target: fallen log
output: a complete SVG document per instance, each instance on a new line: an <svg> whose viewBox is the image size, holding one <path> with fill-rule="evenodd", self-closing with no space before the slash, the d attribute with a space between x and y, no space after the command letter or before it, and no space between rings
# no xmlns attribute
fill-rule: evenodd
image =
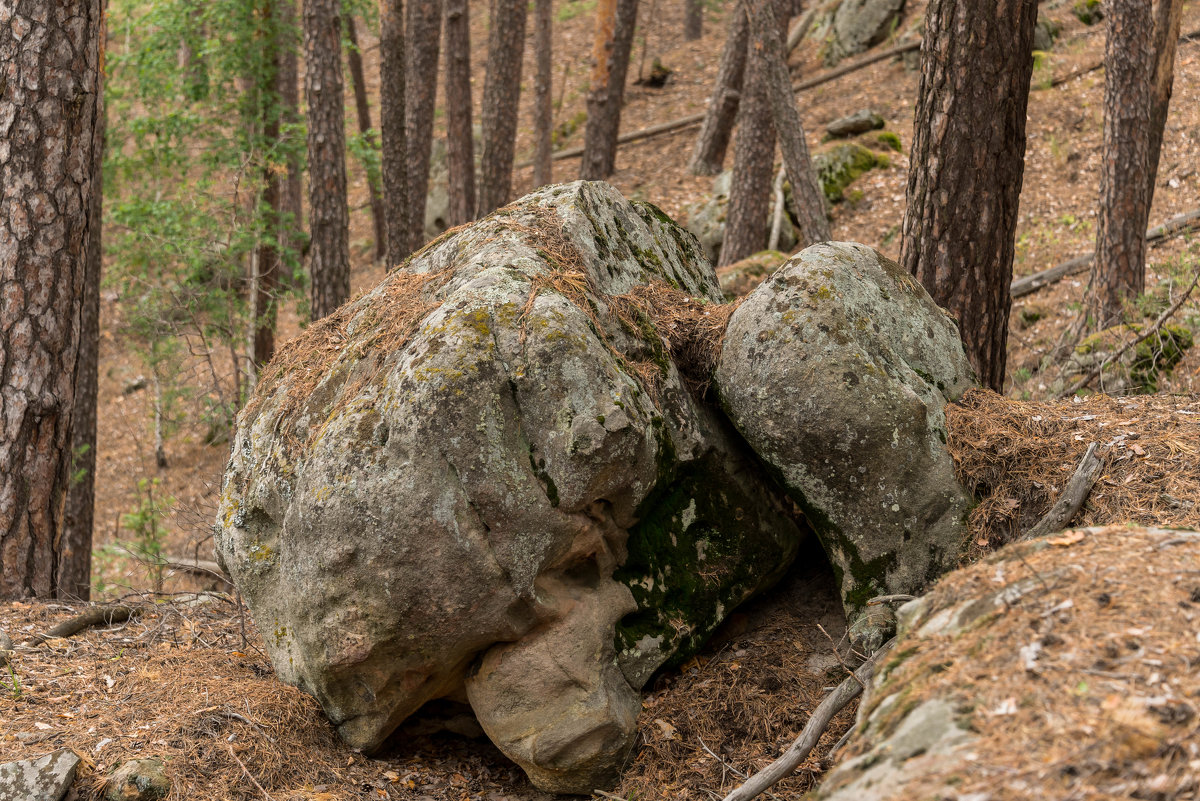
<svg viewBox="0 0 1200 801"><path fill-rule="evenodd" d="M1083 506L1103 467L1103 461L1095 455L1098 446L1094 441L1088 447L1079 464L1068 481L1058 499L1047 513L1021 538L1032 539L1064 529Z"/></svg>
<svg viewBox="0 0 1200 801"><path fill-rule="evenodd" d="M1068 260L1046 270L1014 280L1010 286L1010 294L1013 299L1022 297L1057 282L1070 275L1082 272L1090 267L1094 254L1090 253ZM1177 216L1158 226L1148 229L1146 239L1148 244L1166 240L1200 227L1200 208Z"/></svg>
<svg viewBox="0 0 1200 801"><path fill-rule="evenodd" d="M834 69L815 77L793 84L792 88L794 92L802 92L819 86L883 60L901 55L920 48L921 42L912 42L869 55L850 64ZM703 121L705 114L701 112L618 136L617 146L638 141L698 125ZM579 157L583 154L584 147L576 147L558 151L552 154L552 160L556 161ZM526 160L517 165L518 169L532 166L532 160Z"/></svg>
<svg viewBox="0 0 1200 801"><path fill-rule="evenodd" d="M29 646L38 645L50 639L67 638L93 627L119 624L139 616L144 612L142 608L123 605L95 606L75 616L59 623L43 633L34 635L24 643Z"/></svg>

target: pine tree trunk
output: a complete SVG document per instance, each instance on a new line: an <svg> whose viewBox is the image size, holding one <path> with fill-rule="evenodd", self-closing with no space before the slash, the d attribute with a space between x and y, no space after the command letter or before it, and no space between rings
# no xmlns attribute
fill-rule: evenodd
<svg viewBox="0 0 1200 801"><path fill-rule="evenodd" d="M279 17L279 65L276 90L281 108L280 114L282 122L290 127L299 123L299 80L298 53L300 45L300 31L296 16L295 0L275 0L275 7ZM305 229L303 222L303 176L299 143L289 146L286 162L287 169L281 199L280 211L285 220L280 245L291 251L298 251L300 247L297 234ZM282 273L279 280L292 284L292 275Z"/></svg>
<svg viewBox="0 0 1200 801"><path fill-rule="evenodd" d="M703 27L703 8L704 0L684 0L685 6L685 14L684 37L685 41L693 41L701 38Z"/></svg>
<svg viewBox="0 0 1200 801"><path fill-rule="evenodd" d="M742 0L735 0L736 4L731 10L729 29L723 49L713 92L706 109L704 120L689 163L689 170L695 175L715 175L722 170L727 149L738 112L745 77L749 23Z"/></svg>
<svg viewBox="0 0 1200 801"><path fill-rule="evenodd" d="M259 244L252 268L255 273L252 283L254 317L252 343L253 366L256 371L270 361L275 351L276 293L283 268L279 246L285 228L281 221L287 174L280 174L272 164L265 164L262 171L263 199L268 230L278 232L276 237L263 239ZM263 97L259 105L263 117L257 122L261 125L263 142L272 145L279 143L284 105L279 100L277 92L280 85L279 74L283 59L285 3L278 0L263 0L261 17L265 22L262 38L266 69L263 74L249 76L258 83Z"/></svg>
<svg viewBox="0 0 1200 801"><path fill-rule="evenodd" d="M382 164L385 216L385 235L388 270L396 268L410 253L408 231L408 187L405 101L405 54L403 24L404 17L402 0L383 0L381 11L381 112Z"/></svg>
<svg viewBox="0 0 1200 801"><path fill-rule="evenodd" d="M902 266L922 283L933 299L958 319L960 334L982 384L1000 392L1003 387L1015 232L1024 165L1026 113L1032 68L1032 43L1037 10L1037 0L932 0L928 6L907 193L907 210L903 225Z"/></svg>
<svg viewBox="0 0 1200 801"><path fill-rule="evenodd" d="M72 477L73 416L80 385L81 314L93 244L90 222L94 192L93 173L101 138L100 73L101 0L10 0L6 4L8 19L0 28L0 76L27 76L0 80L0 312L0 599L78 595L80 580L86 582L90 542L63 542L66 500Z"/></svg>
<svg viewBox="0 0 1200 801"><path fill-rule="evenodd" d="M477 216L481 217L510 201L518 105L519 100L527 5L524 0L493 0L494 13L490 23L488 58L484 89L482 113L482 154Z"/></svg>
<svg viewBox="0 0 1200 801"><path fill-rule="evenodd" d="M1182 9L1182 0L1156 0L1152 9L1155 24L1154 43L1154 67L1149 149L1147 174L1149 185L1148 207L1152 206L1155 185L1160 158L1161 148L1173 87L1175 52L1179 37Z"/></svg>
<svg viewBox="0 0 1200 801"><path fill-rule="evenodd" d="M474 219L476 205L474 139L472 120L473 104L471 85L469 16L467 0L445 0L445 105L446 109L449 222L451 226L462 225Z"/></svg>
<svg viewBox="0 0 1200 801"><path fill-rule="evenodd" d="M349 222L345 162L344 95L341 67L341 25L340 0L304 0L305 87L308 110L308 161L310 180L310 217L311 231L310 266L312 298L310 315L314 321L328 315L348 299L350 290L348 231Z"/></svg>
<svg viewBox="0 0 1200 801"><path fill-rule="evenodd" d="M767 88L766 60L761 52L753 52L754 38L746 35L747 63L737 121L737 137L725 233L718 261L720 266L731 264L762 250L767 240L776 135Z"/></svg>
<svg viewBox="0 0 1200 801"><path fill-rule="evenodd" d="M407 36L408 41L406 73L411 79L406 84L406 125L408 185L409 189L408 222L409 246L414 250L425 242L425 213L428 188L432 141L432 132L436 101L437 75L442 17L441 0L411 0L408 7Z"/></svg>
<svg viewBox="0 0 1200 801"><path fill-rule="evenodd" d="M751 52L763 61L762 68L772 112L772 120L779 139L785 168L792 186L793 207L800 227L802 247L830 240L831 236L824 195L819 185L810 157L783 51L782 30L771 0L749 0L751 11Z"/></svg>
<svg viewBox="0 0 1200 801"><path fill-rule="evenodd" d="M80 340L77 361L77 379L71 427L72 478L67 491L62 538L61 569L57 578L57 597L69 599L90 600L91 553L93 538L97 428L100 292L102 264L102 185L106 122L102 91L97 99L95 150L93 155L91 200L88 221L88 246L86 251L84 286L80 313ZM99 35L100 47L104 49L105 33L103 26Z"/></svg>
<svg viewBox="0 0 1200 801"><path fill-rule="evenodd" d="M614 172L620 116L638 9L638 0L606 0L598 7L595 44L593 55L595 63L587 106L588 113L580 175L583 180L603 180ZM601 17L612 11L612 17Z"/></svg>
<svg viewBox="0 0 1200 801"><path fill-rule="evenodd" d="M551 92L553 43L552 34L552 0L536 0L535 41L535 50L537 58L537 74L535 83L534 126L535 137L534 180L535 188L552 183L551 134L553 113Z"/></svg>
<svg viewBox="0 0 1200 801"><path fill-rule="evenodd" d="M357 38L355 21L350 14L342 14L350 47L347 55L347 59L355 102L356 113L360 135L373 141L372 125L362 57ZM369 163L364 166L367 179L371 214L375 239L375 259L380 260L386 256L386 232L384 226L384 217L382 193L379 177Z"/></svg>
<svg viewBox="0 0 1200 801"><path fill-rule="evenodd" d="M1154 96L1154 20L1141 0L1111 0L1106 4L1107 36L1105 66L1104 120L1096 256L1092 266L1086 304L1091 322L1100 330L1120 322L1125 302L1143 291L1145 278L1146 233L1154 175L1146 173L1150 162L1151 119Z"/></svg>

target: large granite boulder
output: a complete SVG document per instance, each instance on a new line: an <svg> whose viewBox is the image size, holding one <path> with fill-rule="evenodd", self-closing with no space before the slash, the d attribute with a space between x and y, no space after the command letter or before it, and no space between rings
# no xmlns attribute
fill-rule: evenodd
<svg viewBox="0 0 1200 801"><path fill-rule="evenodd" d="M884 41L895 28L904 9L904 0L842 0L833 16L832 25L832 35L826 59L833 64L848 56L860 53Z"/></svg>
<svg viewBox="0 0 1200 801"><path fill-rule="evenodd" d="M974 380L954 322L900 266L862 245L830 242L810 247L791 259L745 299L729 322L716 376L720 402L735 426L804 510L832 562L848 614L854 619L874 595L918 592L956 564L967 535L965 519L971 496L958 484L946 445L944 406L971 386Z"/></svg>
<svg viewBox="0 0 1200 801"><path fill-rule="evenodd" d="M723 299L715 275L693 238L650 205L628 202L604 183L550 186L430 245L369 292L315 324L276 356L240 417L221 497L216 536L218 556L245 596L279 677L314 694L348 743L371 752L406 718L431 699L467 696L487 735L545 790L584 793L613 780L633 741L639 689L658 667L691 654L738 603L778 578L794 556L801 534L767 480L721 415L698 402L672 353L689 339L680 315L660 329L657 303L698 313Z"/></svg>
<svg viewBox="0 0 1200 801"><path fill-rule="evenodd" d="M1200 532L1114 526L1105 528L1070 530L1038 540L1011 544L981 562L948 575L931 592L899 609L900 633L860 704L857 724L842 761L823 781L815 796L822 801L907 801L911 799L954 799L976 801L1031 798L1178 799L1190 797L1196 788L1197 658L1195 617L1200 569Z"/></svg>

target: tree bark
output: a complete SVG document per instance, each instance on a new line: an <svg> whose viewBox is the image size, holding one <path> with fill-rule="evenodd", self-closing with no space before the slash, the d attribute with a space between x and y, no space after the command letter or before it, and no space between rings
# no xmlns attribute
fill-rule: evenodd
<svg viewBox="0 0 1200 801"><path fill-rule="evenodd" d="M1107 35L1105 65L1104 123L1096 256L1091 272L1086 303L1089 321L1100 330L1120 322L1125 303L1143 291L1145 279L1145 239L1154 175L1147 173L1150 162L1151 112L1154 96L1154 20L1142 0L1111 0L1106 5Z"/></svg>
<svg viewBox="0 0 1200 801"><path fill-rule="evenodd" d="M396 267L410 254L407 210L409 195L408 186L405 108L405 64L403 22L403 0L383 0L381 11L381 112L382 164L385 216L385 236L388 270Z"/></svg>
<svg viewBox="0 0 1200 801"><path fill-rule="evenodd" d="M751 35L751 51L763 61L762 70L772 112L772 120L780 142L784 166L792 186L793 208L800 227L801 245L805 247L831 239L824 197L811 162L783 51L782 30L770 0L748 0L750 7Z"/></svg>
<svg viewBox="0 0 1200 801"><path fill-rule="evenodd" d="M1179 35L1182 11L1182 0L1156 0L1153 6L1154 30L1154 71L1152 81L1152 100L1150 118L1150 137L1147 175L1149 186L1148 208L1152 205L1164 131L1173 89L1173 81L1175 54Z"/></svg>
<svg viewBox="0 0 1200 801"><path fill-rule="evenodd" d="M350 290L348 229L349 219L346 186L344 114L344 94L341 67L341 22L340 0L305 0L303 13L306 69L305 87L308 110L308 161L310 180L311 247L310 251L311 295L311 316L314 321L328 315L348 299Z"/></svg>
<svg viewBox="0 0 1200 801"><path fill-rule="evenodd" d="M90 600L91 551L94 531L94 508L97 435L100 292L102 265L102 182L106 124L103 91L97 95L95 147L92 166L92 189L88 223L88 243L85 262L84 292L81 299L80 340L77 362L77 381L72 420L72 479L67 492L62 539L62 567L57 578L57 594L59 598ZM102 17L99 38L101 53L105 47L106 34Z"/></svg>
<svg viewBox="0 0 1200 801"><path fill-rule="evenodd" d="M762 250L767 238L776 135L768 93L767 61L762 52L755 50L754 37L746 36L747 62L737 120L737 140L724 238L718 261L720 266L726 266Z"/></svg>
<svg viewBox="0 0 1200 801"><path fill-rule="evenodd" d="M454 227L474 220L476 202L475 180L474 132L472 122L473 102L471 84L469 15L467 0L445 0L445 98L447 133L447 154L449 213L449 224Z"/></svg>
<svg viewBox="0 0 1200 801"><path fill-rule="evenodd" d="M350 45L347 58L355 102L356 113L360 135L374 143L374 138L361 51L359 47L355 21L351 15L343 13L343 20ZM364 166L366 174L375 242L375 259L380 260L386 256L386 236L382 194L379 177L368 161Z"/></svg>
<svg viewBox="0 0 1200 801"><path fill-rule="evenodd" d="M431 156L433 123L436 101L437 75L442 17L441 0L411 0L408 6L407 35L408 42L406 72L412 79L406 83L406 128L409 199L408 210L409 248L416 249L425 242L425 214Z"/></svg>
<svg viewBox="0 0 1200 801"><path fill-rule="evenodd" d="M512 179L527 5L523 0L494 0L492 18L490 22L488 60L485 79L482 114L482 157L477 216L481 217L509 201L511 193Z"/></svg>
<svg viewBox="0 0 1200 801"><path fill-rule="evenodd" d="M603 180L614 172L620 116L638 9L638 0L606 0L606 4L615 4L611 29L601 20L599 6L598 11L594 56L596 60L587 106L588 113L580 177L585 180Z"/></svg>
<svg viewBox="0 0 1200 801"><path fill-rule="evenodd" d="M685 6L685 14L684 37L685 41L694 41L701 38L703 29L703 6L704 0L684 0Z"/></svg>
<svg viewBox="0 0 1200 801"><path fill-rule="evenodd" d="M1037 0L931 0L927 12L903 234L901 265L921 282L935 301L956 316L967 352L983 385L1000 392L1003 386L1015 231L1024 164L1026 114L1032 69L1032 42L1037 10Z"/></svg>
<svg viewBox="0 0 1200 801"><path fill-rule="evenodd" d="M741 0L737 0L731 12L729 29L723 49L713 92L706 109L704 120L689 163L689 170L695 175L715 175L721 171L734 124L737 117L746 68L747 43L749 39L749 22Z"/></svg>
<svg viewBox="0 0 1200 801"><path fill-rule="evenodd" d="M287 176L278 172L273 163L264 163L262 170L263 192L262 203L268 231L275 235L264 237L259 243L252 268L255 272L251 285L254 294L253 311L252 359L254 368L259 369L272 359L275 348L276 307L275 303L282 267L280 245L285 239L286 228L282 215ZM286 18L285 2L277 0L262 0L262 32L261 41L266 69L263 74L248 76L258 84L262 97L260 102L262 137L265 145L270 148L280 143L284 104L278 99L279 75L283 57L285 30L283 23Z"/></svg>
<svg viewBox="0 0 1200 801"><path fill-rule="evenodd" d="M286 160L286 176L284 181L280 208L283 232L280 243L282 248L290 253L299 252L301 244L299 233L305 230L303 219L303 177L299 143L292 144L293 131L299 122L299 78L298 55L300 44L300 33L296 15L295 0L275 0L275 7L279 15L279 64L276 89L281 109L281 120L289 129L289 145ZM292 283L291 274L282 274L279 279Z"/></svg>
<svg viewBox="0 0 1200 801"><path fill-rule="evenodd" d="M63 543L66 498L72 477L73 418L80 378L81 313L93 243L90 228L94 192L93 173L100 145L102 8L100 0L11 0L5 4L8 21L0 27L0 123L0 598L55 597L69 592L86 573L81 561L90 556L90 542Z"/></svg>
<svg viewBox="0 0 1200 801"><path fill-rule="evenodd" d="M553 43L552 34L552 0L536 0L535 41L535 50L537 58L537 74L535 83L534 126L535 137L534 182L536 188L552 183L551 129L553 113L551 92Z"/></svg>

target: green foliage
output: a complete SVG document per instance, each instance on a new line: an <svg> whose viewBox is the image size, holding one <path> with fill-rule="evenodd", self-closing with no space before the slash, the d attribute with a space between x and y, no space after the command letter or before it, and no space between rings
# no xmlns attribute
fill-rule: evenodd
<svg viewBox="0 0 1200 801"><path fill-rule="evenodd" d="M108 220L106 284L118 290L125 334L163 387L156 402L160 410L192 396L203 405L201 415L233 415L249 383L252 319L255 315L256 254L280 253L283 286L290 291L302 288L297 221L277 216L266 201L266 193L303 154L304 127L287 121L275 88L277 52L298 47L298 31L265 14L263 3L238 0L112 0L109 14L113 43L108 53L106 94L109 144L105 161L105 203ZM277 293L266 302L276 305L283 297ZM184 375L200 386L184 386Z"/></svg>
<svg viewBox="0 0 1200 801"><path fill-rule="evenodd" d="M875 139L878 144L886 148L899 153L903 151L902 143L898 134L890 131L881 131L875 134Z"/></svg>
<svg viewBox="0 0 1200 801"><path fill-rule="evenodd" d="M1072 9L1072 13L1083 23L1090 26L1102 20L1104 16L1101 0L1077 0Z"/></svg>
<svg viewBox="0 0 1200 801"><path fill-rule="evenodd" d="M162 554L167 532L162 523L176 501L171 496L162 494L159 479L143 479L138 480L138 500L130 512L122 516L122 525L133 534L135 555L149 567L156 591L161 591L166 564Z"/></svg>
<svg viewBox="0 0 1200 801"><path fill-rule="evenodd" d="M596 0L569 0L561 5L555 15L556 21L561 22L566 22L582 15L594 13L596 5Z"/></svg>
<svg viewBox="0 0 1200 801"><path fill-rule="evenodd" d="M5 665L10 679L6 681L0 678L0 686L4 686L10 693L13 700L18 700L22 697L23 693L22 687L10 661L6 661Z"/></svg>

